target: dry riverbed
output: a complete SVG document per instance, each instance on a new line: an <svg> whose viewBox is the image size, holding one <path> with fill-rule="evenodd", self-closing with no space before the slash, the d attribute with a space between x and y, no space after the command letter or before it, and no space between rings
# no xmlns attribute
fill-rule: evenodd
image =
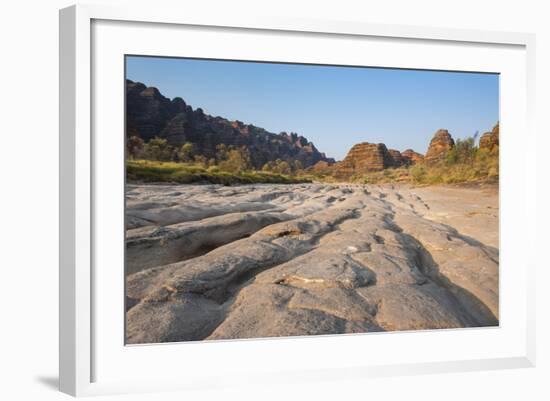
<svg viewBox="0 0 550 401"><path fill-rule="evenodd" d="M414 188L393 186L361 185L298 184L294 185L254 185L225 187L217 185L127 185L127 343L142 343L384 331L471 327L498 325L498 189L483 189L440 187Z"/></svg>

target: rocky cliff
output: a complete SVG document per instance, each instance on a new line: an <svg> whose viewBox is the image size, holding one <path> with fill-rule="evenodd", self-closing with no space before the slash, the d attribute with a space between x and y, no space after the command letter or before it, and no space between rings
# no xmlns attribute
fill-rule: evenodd
<svg viewBox="0 0 550 401"><path fill-rule="evenodd" d="M422 160L422 155L409 149L403 153L394 149L389 149L382 143L375 144L373 143L364 142L355 145L351 148L344 160L335 164L333 167L335 172L335 176L339 178L345 178L357 174L379 171L389 168L395 168L414 164Z"/></svg>
<svg viewBox="0 0 550 401"><path fill-rule="evenodd" d="M156 136L164 138L172 145L179 146L186 142L193 143L198 152L208 158L214 157L216 152L216 146L221 144L247 147L250 152L252 165L259 169L267 162L279 159L289 161L299 160L304 167L311 166L320 161L324 161L330 164L335 161L317 150L313 143L306 138L295 133L285 133L277 134L269 132L262 128L236 121L230 121L224 118L211 116L203 112L201 108L194 109L181 98L177 97L171 100L165 97L155 87L146 87L144 84L126 80L126 136L138 136L147 141Z"/></svg>
<svg viewBox="0 0 550 401"><path fill-rule="evenodd" d="M411 149L407 149L401 153L402 157L407 161L407 163L411 165L423 162L425 156Z"/></svg>
<svg viewBox="0 0 550 401"><path fill-rule="evenodd" d="M405 157L403 155L400 151L393 149L388 149L388 152L390 156L390 166L393 167L400 167L409 164L409 160Z"/></svg>
<svg viewBox="0 0 550 401"><path fill-rule="evenodd" d="M382 170L393 164L392 158L385 145L381 143L377 144L365 142L355 145L351 148L344 160L343 160L335 165L336 175L342 177L369 172Z"/></svg>
<svg viewBox="0 0 550 401"><path fill-rule="evenodd" d="M439 129L434 135L429 145L428 150L423 160L428 163L434 163L440 161L444 159L448 151L452 149L454 145L454 141L448 130L444 129Z"/></svg>
<svg viewBox="0 0 550 401"><path fill-rule="evenodd" d="M479 149L484 150L491 152L497 152L499 148L499 123L497 123L493 129L489 132L484 133L480 138L479 143Z"/></svg>

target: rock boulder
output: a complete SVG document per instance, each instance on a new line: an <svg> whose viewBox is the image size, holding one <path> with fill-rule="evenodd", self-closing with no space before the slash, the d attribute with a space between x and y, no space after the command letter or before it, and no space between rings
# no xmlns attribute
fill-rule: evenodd
<svg viewBox="0 0 550 401"><path fill-rule="evenodd" d="M493 129L489 132L484 133L480 138L479 143L479 149L484 150L491 152L498 152L499 146L499 124L497 123Z"/></svg>
<svg viewBox="0 0 550 401"><path fill-rule="evenodd" d="M376 171L380 171L386 168L393 166L395 162L385 145L381 143L377 144L365 142L355 145L351 148L344 160L335 165L336 175L339 177L346 177L357 174Z"/></svg>
<svg viewBox="0 0 550 401"><path fill-rule="evenodd" d="M451 135L448 130L444 129L439 129L435 134L430 142L428 150L424 158L425 161L429 163L434 163L442 160L446 157L447 152L453 148L455 143Z"/></svg>
<svg viewBox="0 0 550 401"><path fill-rule="evenodd" d="M408 149L402 152L401 153L402 157L404 158L407 164L411 165L415 164L420 163L424 160L424 156L421 154L411 149Z"/></svg>
<svg viewBox="0 0 550 401"><path fill-rule="evenodd" d="M406 165L407 165L407 161L400 151L393 149L389 149L388 152L391 158L391 167L400 167Z"/></svg>

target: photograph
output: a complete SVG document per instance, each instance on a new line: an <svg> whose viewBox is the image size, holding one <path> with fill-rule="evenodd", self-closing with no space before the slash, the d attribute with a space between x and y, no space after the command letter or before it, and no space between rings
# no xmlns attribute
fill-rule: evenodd
<svg viewBox="0 0 550 401"><path fill-rule="evenodd" d="M120 83L125 92L125 132L119 132L125 143L124 237L125 245L125 345L327 335L352 335L406 331L499 327L499 73L388 68L358 65L340 65L125 55L125 70Z"/></svg>

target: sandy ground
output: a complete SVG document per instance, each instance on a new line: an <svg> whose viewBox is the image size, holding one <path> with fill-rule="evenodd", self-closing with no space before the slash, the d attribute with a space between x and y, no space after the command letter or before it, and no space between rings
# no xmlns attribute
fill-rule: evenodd
<svg viewBox="0 0 550 401"><path fill-rule="evenodd" d="M411 188L402 186L299 184L295 185L256 185L227 187L212 185L129 185L127 189L127 343L141 343L383 331L473 327L498 325L498 192L496 188L467 188L445 187Z"/></svg>

